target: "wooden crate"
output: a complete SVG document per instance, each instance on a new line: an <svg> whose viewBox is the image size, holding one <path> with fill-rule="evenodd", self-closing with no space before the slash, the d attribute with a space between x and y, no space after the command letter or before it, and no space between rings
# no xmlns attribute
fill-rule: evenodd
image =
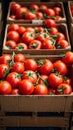
<svg viewBox="0 0 73 130"><path fill-rule="evenodd" d="M71 11L70 6L73 5L73 1L68 1L68 12L67 10L69 24L72 23L73 23L73 17Z"/></svg>
<svg viewBox="0 0 73 130"><path fill-rule="evenodd" d="M66 22L66 18L63 4L62 2L37 2L39 1L35 2L35 4L41 5L42 4L48 5L47 6L52 8L53 7L56 5L57 6L61 7L62 11L62 17L64 17L60 20L56 21L57 22L61 22L59 23ZM22 22L23 23L34 23L32 21L34 20L11 20L11 18L9 18L10 14L10 7L12 3L11 1L10 3L7 17L7 23L10 23L11 21L14 22L12 21L20 23ZM23 6L30 7L28 6L32 3L30 2L25 2L27 3L23 2L17 2L21 5Z"/></svg>
<svg viewBox="0 0 73 130"><path fill-rule="evenodd" d="M6 48L5 43L6 43L7 33L8 26L7 24L6 28L4 41L3 46L3 53L12 53L14 51L17 53L21 52L25 54L38 55L36 54L41 55L55 54L56 55L64 53L68 51L69 50L71 50L71 46L67 47L69 48L63 49L54 49L56 50L44 49L36 50L36 51L33 49L29 49L20 51L15 49L10 49L10 50ZM68 42L70 43L68 32L67 27L67 25L63 23L62 24L58 23L57 25L57 29L58 28L60 32L64 33ZM29 27L27 26L32 27L37 27L41 25L37 25L33 24L35 25L29 24L18 24L20 25L24 25L22 26ZM42 25L43 27L43 24Z"/></svg>
<svg viewBox="0 0 73 130"><path fill-rule="evenodd" d="M70 22L69 29L69 30L70 35L71 43L73 49L73 24L71 23Z"/></svg>

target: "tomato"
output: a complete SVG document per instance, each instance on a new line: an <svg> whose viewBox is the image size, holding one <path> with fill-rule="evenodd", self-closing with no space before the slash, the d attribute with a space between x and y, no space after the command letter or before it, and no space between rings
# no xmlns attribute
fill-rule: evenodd
<svg viewBox="0 0 73 130"><path fill-rule="evenodd" d="M53 42L49 39L45 39L43 42L43 48L46 49L55 49L55 46Z"/></svg>
<svg viewBox="0 0 73 130"><path fill-rule="evenodd" d="M37 39L41 41L42 43L47 37L49 40L50 36L45 32L41 33L40 32L37 36Z"/></svg>
<svg viewBox="0 0 73 130"><path fill-rule="evenodd" d="M39 7L42 12L43 12L48 8L47 5L41 4L43 5L39 5L41 6Z"/></svg>
<svg viewBox="0 0 73 130"><path fill-rule="evenodd" d="M43 13L41 12L37 12L36 15L36 19L44 19Z"/></svg>
<svg viewBox="0 0 73 130"><path fill-rule="evenodd" d="M48 77L48 82L51 87L55 89L63 82L63 79L61 75L57 73L51 73Z"/></svg>
<svg viewBox="0 0 73 130"><path fill-rule="evenodd" d="M63 83L65 83L71 85L72 84L72 80L69 78L65 76L63 78Z"/></svg>
<svg viewBox="0 0 73 130"><path fill-rule="evenodd" d="M48 90L48 94L51 95L55 95L56 94L56 90L52 88L49 88Z"/></svg>
<svg viewBox="0 0 73 130"><path fill-rule="evenodd" d="M73 10L73 5L70 5L71 10Z"/></svg>
<svg viewBox="0 0 73 130"><path fill-rule="evenodd" d="M59 21L62 20L62 16L58 16L58 14L55 19L55 21Z"/></svg>
<svg viewBox="0 0 73 130"><path fill-rule="evenodd" d="M15 62L14 65L13 65L11 70L13 71L11 72L16 72L21 74L22 73L24 72L25 68L24 69L24 64L20 62Z"/></svg>
<svg viewBox="0 0 73 130"><path fill-rule="evenodd" d="M19 89L18 88L12 89L11 95L12 94L13 95L19 95Z"/></svg>
<svg viewBox="0 0 73 130"><path fill-rule="evenodd" d="M16 14L16 11L20 9L21 8L20 4L19 4L15 2L13 2L10 7L10 10L11 14Z"/></svg>
<svg viewBox="0 0 73 130"><path fill-rule="evenodd" d="M21 76L16 72L12 72L8 74L6 78L7 81L11 84L12 88L18 88L18 85L21 80Z"/></svg>
<svg viewBox="0 0 73 130"><path fill-rule="evenodd" d="M16 49L20 51L25 50L29 49L28 48L26 44L24 43L18 43Z"/></svg>
<svg viewBox="0 0 73 130"><path fill-rule="evenodd" d="M5 81L1 81L0 84L0 94L3 95L7 95L11 94L12 88L9 82Z"/></svg>
<svg viewBox="0 0 73 130"><path fill-rule="evenodd" d="M11 60L12 59L10 54L3 54L0 58L0 64L9 64L9 63Z"/></svg>
<svg viewBox="0 0 73 130"><path fill-rule="evenodd" d="M35 14L31 12L27 12L25 16L25 19L29 20L33 20L36 19L36 14Z"/></svg>
<svg viewBox="0 0 73 130"><path fill-rule="evenodd" d="M35 86L34 94L35 93L37 95L47 95L48 93L48 89L46 85L42 84L39 84Z"/></svg>
<svg viewBox="0 0 73 130"><path fill-rule="evenodd" d="M20 36L18 32L14 31L9 31L7 35L7 39L10 40L12 40L16 42L19 42L20 38Z"/></svg>
<svg viewBox="0 0 73 130"><path fill-rule="evenodd" d="M26 59L24 65L25 66L25 70L29 70L36 71L37 69L37 64L35 60L33 59Z"/></svg>
<svg viewBox="0 0 73 130"><path fill-rule="evenodd" d="M65 55L62 59L63 62L68 65L72 65L73 63L73 52L69 51L67 51Z"/></svg>
<svg viewBox="0 0 73 130"><path fill-rule="evenodd" d="M21 36L26 30L26 28L22 26L20 26L19 25L18 32Z"/></svg>
<svg viewBox="0 0 73 130"><path fill-rule="evenodd" d="M44 28L40 26L41 27L35 27L34 29L36 33L40 32L44 32Z"/></svg>
<svg viewBox="0 0 73 130"><path fill-rule="evenodd" d="M66 64L60 60L58 60L54 62L53 65L54 68L56 72L60 73L61 75L65 75L69 72L68 71Z"/></svg>
<svg viewBox="0 0 73 130"><path fill-rule="evenodd" d="M33 49L37 50L41 49L42 43L38 40L32 40L29 44L29 49Z"/></svg>
<svg viewBox="0 0 73 130"><path fill-rule="evenodd" d="M18 31L19 27L19 25L14 23L8 26L8 31Z"/></svg>
<svg viewBox="0 0 73 130"><path fill-rule="evenodd" d="M29 9L32 9L29 11L33 10L38 11L39 10L39 6L36 4L31 4L29 7Z"/></svg>
<svg viewBox="0 0 73 130"><path fill-rule="evenodd" d="M30 43L33 39L34 41L35 34L32 32L26 31L28 32L25 32L22 36L22 42L27 43L25 44L29 44L29 41Z"/></svg>
<svg viewBox="0 0 73 130"><path fill-rule="evenodd" d="M60 49L61 49L64 48L62 49L69 47L70 45L68 41L64 40L60 40L57 44L57 48Z"/></svg>
<svg viewBox="0 0 73 130"><path fill-rule="evenodd" d="M52 9L54 10L56 15L60 15L61 11L61 8L57 6L56 6Z"/></svg>
<svg viewBox="0 0 73 130"><path fill-rule="evenodd" d="M15 41L11 40L6 41L6 44L5 44L8 49L15 49L17 45Z"/></svg>
<svg viewBox="0 0 73 130"><path fill-rule="evenodd" d="M40 72L42 74L46 75L50 74L53 68L53 63L48 59L41 59L37 61L38 65L38 72Z"/></svg>
<svg viewBox="0 0 73 130"><path fill-rule="evenodd" d="M53 9L49 8L45 10L45 12L48 16L53 17L55 16L55 11Z"/></svg>
<svg viewBox="0 0 73 130"><path fill-rule="evenodd" d="M25 58L24 54L18 53L20 54L16 54L14 57L14 62L23 62L24 63L25 62Z"/></svg>
<svg viewBox="0 0 73 130"><path fill-rule="evenodd" d="M72 88L69 84L63 83L59 85L57 89L58 94L71 94L72 92Z"/></svg>
<svg viewBox="0 0 73 130"><path fill-rule="evenodd" d="M26 79L25 79L19 82L19 89L20 93L24 95L28 95L32 94L34 90L34 86L30 80Z"/></svg>
<svg viewBox="0 0 73 130"><path fill-rule="evenodd" d="M48 80L47 82L48 76L46 75L39 75L41 76L37 78L39 78L39 84L43 84L48 85Z"/></svg>
<svg viewBox="0 0 73 130"><path fill-rule="evenodd" d="M52 19L47 19L44 21L45 27L51 27L49 28L53 27L56 27L56 22Z"/></svg>
<svg viewBox="0 0 73 130"><path fill-rule="evenodd" d="M29 79L34 85L37 81L37 76L35 72L30 70L26 70L28 71L24 71L23 76L22 74L22 79Z"/></svg>
<svg viewBox="0 0 73 130"><path fill-rule="evenodd" d="M16 16L14 15L10 15L9 18L9 20L15 20L16 18Z"/></svg>
<svg viewBox="0 0 73 130"><path fill-rule="evenodd" d="M26 27L26 31L31 32L35 33L33 32L35 32L33 27Z"/></svg>
<svg viewBox="0 0 73 130"><path fill-rule="evenodd" d="M55 35L57 35L58 31L59 30L55 27L51 27L50 32L50 34Z"/></svg>
<svg viewBox="0 0 73 130"><path fill-rule="evenodd" d="M56 41L58 42L62 40L65 40L65 35L63 33L59 32L57 33L57 37Z"/></svg>
<svg viewBox="0 0 73 130"><path fill-rule="evenodd" d="M9 66L5 64L0 64L0 79L4 78L8 73L9 71Z"/></svg>
<svg viewBox="0 0 73 130"><path fill-rule="evenodd" d="M26 7L21 7L20 9L16 11L16 17L17 19L21 19L25 18L25 15L28 10Z"/></svg>

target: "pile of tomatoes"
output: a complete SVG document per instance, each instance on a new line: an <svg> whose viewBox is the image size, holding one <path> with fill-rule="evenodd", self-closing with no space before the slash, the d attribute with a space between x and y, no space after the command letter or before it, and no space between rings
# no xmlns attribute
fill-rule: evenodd
<svg viewBox="0 0 73 130"><path fill-rule="evenodd" d="M49 5L43 4L40 5L36 4L31 4L26 7L27 6L23 6L18 3L14 2L13 1L10 7L10 14L9 18L13 20L30 20L39 19L44 20L42 19L52 18L56 20L61 20L63 18L62 14L62 10L60 6L57 6L53 5L53 8L49 7L47 6Z"/></svg>
<svg viewBox="0 0 73 130"><path fill-rule="evenodd" d="M67 94L71 94L72 92L72 79L71 79L69 74L71 67L73 63L73 52L68 51L62 59L56 60L53 62L49 59L42 59L24 58L26 57L22 54L17 54L13 53L13 55L7 54L2 55L0 58L0 95L11 95L9 94L16 95L31 95L29 94L38 95L52 95ZM70 69L69 67L70 65ZM72 73L72 70L71 71Z"/></svg>
<svg viewBox="0 0 73 130"><path fill-rule="evenodd" d="M5 44L7 50L8 49L12 49L23 50L32 49L36 50L43 49L54 49L52 50L59 49L65 49L69 47L70 47L70 43L66 40L66 37L64 33L59 31L57 26L54 20L50 19L47 19L46 21L45 19L44 26L36 26L38 27L31 26L25 27L27 26L19 25L14 23L8 26L7 36L7 40Z"/></svg>

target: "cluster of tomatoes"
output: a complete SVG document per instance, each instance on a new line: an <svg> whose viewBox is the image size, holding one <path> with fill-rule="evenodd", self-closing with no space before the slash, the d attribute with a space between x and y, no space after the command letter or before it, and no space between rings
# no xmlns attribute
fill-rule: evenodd
<svg viewBox="0 0 73 130"><path fill-rule="evenodd" d="M73 17L73 5L70 6L70 7L72 15Z"/></svg>
<svg viewBox="0 0 73 130"><path fill-rule="evenodd" d="M67 94L71 94L72 92L72 81L70 77L69 76L69 66L70 64L70 69L73 62L73 52L69 52L71 51L67 52L63 58L55 61L53 62L47 58L48 59L42 59L24 58L26 57L22 54L12 54L14 55L5 54L0 57L0 94L3 95L11 94L18 95L22 94L25 95L35 94L38 95L44 95Z"/></svg>
<svg viewBox="0 0 73 130"><path fill-rule="evenodd" d="M43 4L40 5L36 4L31 4L26 7L19 4L20 3L12 2L11 6L10 7L10 14L9 18L13 20L30 20L39 19L44 20L42 19L52 18L56 20L61 20L63 16L62 15L62 11L61 7L53 5L55 6L53 8L49 7L47 6L49 5Z"/></svg>
<svg viewBox="0 0 73 130"><path fill-rule="evenodd" d="M30 27L32 26L27 27L22 25L19 25L14 23L8 26L7 39L6 43L5 44L5 45L7 49L13 49L22 50L33 49L37 50L42 49L62 49L66 48L65 49L69 47L70 45L70 44L66 39L65 33L64 35L63 32L60 32L57 27L55 21L51 19L47 19L44 23L44 26Z"/></svg>

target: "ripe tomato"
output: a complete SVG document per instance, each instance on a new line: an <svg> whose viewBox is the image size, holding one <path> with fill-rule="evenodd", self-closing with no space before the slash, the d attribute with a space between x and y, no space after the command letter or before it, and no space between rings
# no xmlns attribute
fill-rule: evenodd
<svg viewBox="0 0 73 130"><path fill-rule="evenodd" d="M55 21L59 21L62 20L62 16L57 15L55 19Z"/></svg>
<svg viewBox="0 0 73 130"><path fill-rule="evenodd" d="M11 72L16 72L21 74L22 73L24 72L25 68L24 67L24 63L19 62L15 62L14 65L13 65L11 70L13 71Z"/></svg>
<svg viewBox="0 0 73 130"><path fill-rule="evenodd" d="M8 73L9 71L9 66L5 64L0 64L0 79L4 78Z"/></svg>
<svg viewBox="0 0 73 130"><path fill-rule="evenodd" d="M72 65L73 63L73 52L69 51L67 51L65 55L62 59L63 62L68 65Z"/></svg>
<svg viewBox="0 0 73 130"><path fill-rule="evenodd" d="M36 4L31 4L29 7L29 9L37 11L39 10L39 6Z"/></svg>
<svg viewBox="0 0 73 130"><path fill-rule="evenodd" d="M41 27L35 27L34 29L36 33L41 32L45 31L44 30L44 28L40 26Z"/></svg>
<svg viewBox="0 0 73 130"><path fill-rule="evenodd" d="M11 60L12 59L10 54L3 54L0 58L0 64L9 64L9 63Z"/></svg>
<svg viewBox="0 0 73 130"><path fill-rule="evenodd" d="M54 62L53 65L54 68L56 72L60 73L62 75L66 75L68 71L66 64L60 60L58 60Z"/></svg>
<svg viewBox="0 0 73 130"><path fill-rule="evenodd" d="M42 43L38 40L32 40L29 44L29 49L33 49L37 50L41 49Z"/></svg>
<svg viewBox="0 0 73 130"><path fill-rule="evenodd" d="M57 44L57 48L60 49L61 49L64 48L62 49L69 47L70 46L68 41L64 40L60 40Z"/></svg>
<svg viewBox="0 0 73 130"><path fill-rule="evenodd" d="M50 39L45 39L43 42L43 48L46 49L55 49L55 45L53 43Z"/></svg>
<svg viewBox="0 0 73 130"><path fill-rule="evenodd" d="M19 27L19 25L15 23L12 24L8 26L8 31L18 31Z"/></svg>
<svg viewBox="0 0 73 130"><path fill-rule="evenodd" d="M26 44L24 43L18 43L16 49L20 51L25 50L29 49L28 48Z"/></svg>
<svg viewBox="0 0 73 130"><path fill-rule="evenodd" d="M36 15L36 19L44 19L43 13L41 12L37 12Z"/></svg>
<svg viewBox="0 0 73 130"><path fill-rule="evenodd" d="M50 34L55 35L57 35L58 31L59 30L55 27L51 27L50 32Z"/></svg>
<svg viewBox="0 0 73 130"><path fill-rule="evenodd" d="M35 86L34 93L37 95L47 95L48 93L48 89L46 85L42 84L39 84Z"/></svg>
<svg viewBox="0 0 73 130"><path fill-rule="evenodd" d="M15 20L16 19L16 15L10 15L9 18L11 20Z"/></svg>
<svg viewBox="0 0 73 130"><path fill-rule="evenodd" d="M53 63L48 59L43 59L45 60L41 59L37 61L38 63L38 72L39 72L44 75L46 75L50 74L53 68Z"/></svg>
<svg viewBox="0 0 73 130"><path fill-rule="evenodd" d="M51 73L48 77L48 82L51 87L55 89L63 82L63 79L61 75L57 73Z"/></svg>
<svg viewBox="0 0 73 130"><path fill-rule="evenodd" d="M25 19L29 20L33 20L36 19L36 14L35 14L31 12L27 12L25 16Z"/></svg>
<svg viewBox="0 0 73 130"><path fill-rule="evenodd" d="M19 95L19 89L17 88L13 89L12 90L11 95Z"/></svg>
<svg viewBox="0 0 73 130"><path fill-rule="evenodd" d="M16 14L16 11L20 9L21 8L20 4L19 4L15 2L13 2L10 7L10 10L11 14Z"/></svg>
<svg viewBox="0 0 73 130"><path fill-rule="evenodd" d="M34 41L35 34L32 32L26 31L28 32L25 32L22 36L22 42L27 43L25 44L29 44L29 41L30 43L33 39Z"/></svg>
<svg viewBox="0 0 73 130"><path fill-rule="evenodd" d="M12 88L18 88L18 84L21 80L21 79L20 75L16 72L12 72L8 74L6 78L7 81L11 84Z"/></svg>
<svg viewBox="0 0 73 130"><path fill-rule="evenodd" d="M45 10L45 12L48 16L53 17L55 16L55 11L53 9L49 8Z"/></svg>
<svg viewBox="0 0 73 130"><path fill-rule="evenodd" d="M25 18L25 15L28 10L27 7L21 7L20 9L16 11L16 17L17 19L21 19Z"/></svg>
<svg viewBox="0 0 73 130"><path fill-rule="evenodd" d="M15 41L11 40L6 41L6 45L5 43L6 47L8 47L8 49L15 49L17 45Z"/></svg>
<svg viewBox="0 0 73 130"><path fill-rule="evenodd" d="M56 6L52 9L55 11L55 15L60 15L61 12L61 8L57 6Z"/></svg>
<svg viewBox="0 0 73 130"><path fill-rule="evenodd" d="M39 78L39 84L43 84L48 85L48 80L47 82L48 76L46 75L39 75L41 76L37 78Z"/></svg>
<svg viewBox="0 0 73 130"><path fill-rule="evenodd" d="M63 83L65 83L71 85L72 84L72 80L69 78L65 76L63 78Z"/></svg>
<svg viewBox="0 0 73 130"><path fill-rule="evenodd" d="M14 57L14 62L23 62L24 63L25 62L25 58L24 54L18 53L20 54L16 54Z"/></svg>
<svg viewBox="0 0 73 130"><path fill-rule="evenodd" d="M26 33L28 31L29 32L33 32L34 34L35 31L33 27L26 27Z"/></svg>
<svg viewBox="0 0 73 130"><path fill-rule="evenodd" d="M37 76L35 72L30 70L26 70L28 71L24 71L23 76L22 74L22 79L29 79L34 85L37 81Z"/></svg>
<svg viewBox="0 0 73 130"><path fill-rule="evenodd" d="M34 86L30 80L26 79L25 79L19 82L19 89L20 93L24 95L28 95L32 94L34 90Z"/></svg>
<svg viewBox="0 0 73 130"><path fill-rule="evenodd" d="M59 85L57 89L58 94L71 94L72 92L72 88L69 84L63 83Z"/></svg>
<svg viewBox="0 0 73 130"><path fill-rule="evenodd" d="M24 65L25 66L25 70L29 70L36 71L37 69L37 64L35 60L33 59L26 59Z"/></svg>
<svg viewBox="0 0 73 130"><path fill-rule="evenodd" d="M63 33L59 32L57 34L57 40L56 38L57 43L62 40L65 40L65 35Z"/></svg>
<svg viewBox="0 0 73 130"><path fill-rule="evenodd" d="M1 81L0 84L0 94L2 95L6 95L11 94L12 88L9 82L5 81Z"/></svg>
<svg viewBox="0 0 73 130"><path fill-rule="evenodd" d="M55 95L56 94L56 90L52 88L49 88L48 90L48 94L51 95Z"/></svg>
<svg viewBox="0 0 73 130"><path fill-rule="evenodd" d="M51 27L49 28L53 27L56 27L56 22L52 19L46 19L44 23L45 25L45 27Z"/></svg>
<svg viewBox="0 0 73 130"><path fill-rule="evenodd" d="M46 12L44 11L48 8L47 5L41 4L43 5L39 5L41 6L39 7L42 12Z"/></svg>
<svg viewBox="0 0 73 130"><path fill-rule="evenodd" d="M19 25L18 32L21 36L26 30L26 28L22 26L20 26Z"/></svg>
<svg viewBox="0 0 73 130"><path fill-rule="evenodd" d="M16 42L19 42L20 38L20 36L18 32L14 31L9 31L7 35L7 39L10 40L12 40Z"/></svg>
<svg viewBox="0 0 73 130"><path fill-rule="evenodd" d="M42 42L47 39L45 38L48 38L49 40L50 37L47 33L43 32L44 33L40 33L37 35L37 39L41 41Z"/></svg>

